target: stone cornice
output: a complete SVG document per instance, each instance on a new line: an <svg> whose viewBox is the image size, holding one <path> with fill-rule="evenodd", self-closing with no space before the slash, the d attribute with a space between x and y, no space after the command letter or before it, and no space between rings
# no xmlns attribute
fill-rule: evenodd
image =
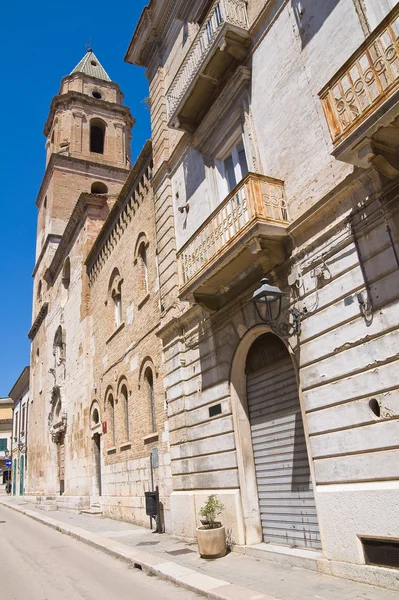
<svg viewBox="0 0 399 600"><path fill-rule="evenodd" d="M128 124L133 127L135 120L132 116L128 107L121 104L117 104L100 99L96 99L80 92L74 91L70 91L61 95L57 95L53 97L50 107L49 115L45 124L43 132L46 137L50 134L51 129L54 119L56 110L66 104L70 105L74 101L99 109L104 108L108 111L121 114L126 119Z"/></svg>
<svg viewBox="0 0 399 600"><path fill-rule="evenodd" d="M34 269L32 273L32 277L34 277L39 267L47 249L47 248L51 242L57 242L59 243L62 238L62 235L54 234L48 234L45 241L41 251L35 265Z"/></svg>
<svg viewBox="0 0 399 600"><path fill-rule="evenodd" d="M148 4L143 10L124 58L125 62L148 68L150 60L154 54L154 46L160 46L160 34L163 35L168 28L168 22L175 9L177 16L181 11L181 7L185 4L187 4L187 0L169 0L164 2L157 3L153 0ZM162 7L157 11L158 6Z"/></svg>
<svg viewBox="0 0 399 600"><path fill-rule="evenodd" d="M129 197L132 187L138 183L143 169L147 166L151 159L152 155L152 143L149 139L144 146L140 154L129 175L129 176L108 216L89 253L85 262L89 273L94 263L109 237L118 220L121 213L125 207Z"/></svg>
<svg viewBox="0 0 399 600"><path fill-rule="evenodd" d="M82 193L79 198L70 217L59 245L55 253L51 263L46 272L45 277L46 281L52 286L63 264L65 257L69 250L72 240L84 217L86 216L88 207L99 211L107 205L107 196L98 196L86 193Z"/></svg>
<svg viewBox="0 0 399 600"><path fill-rule="evenodd" d="M205 154L211 154L215 146L215 141L214 136L220 135L219 129L220 123L227 115L231 118L232 112L237 109L241 112L243 111L242 106L237 107L237 101L243 93L249 88L251 81L251 70L244 66L240 66L227 83L212 106L207 113L193 136L191 143L193 147L197 147Z"/></svg>
<svg viewBox="0 0 399 600"><path fill-rule="evenodd" d="M44 302L35 320L34 321L30 330L28 333L28 337L32 342L36 334L45 318L47 314L49 305L48 302Z"/></svg>
<svg viewBox="0 0 399 600"><path fill-rule="evenodd" d="M53 153L47 165L45 173L37 196L36 205L40 206L42 199L44 190L46 189L55 167L67 167L75 169L80 165L84 168L90 167L99 168L104 168L105 170L112 171L119 173L129 173L131 169L124 167L119 167L112 165L92 161L80 158L68 156L61 154Z"/></svg>

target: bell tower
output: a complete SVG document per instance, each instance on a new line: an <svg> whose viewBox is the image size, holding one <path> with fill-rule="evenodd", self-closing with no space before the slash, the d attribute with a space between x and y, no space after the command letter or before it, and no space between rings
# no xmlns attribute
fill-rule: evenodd
<svg viewBox="0 0 399 600"><path fill-rule="evenodd" d="M123 103L123 95L118 85L112 81L92 50L88 47L88 51L71 73L62 79L59 93L52 100L49 115L44 128L46 139L46 170L37 200L37 205L39 210L36 255L37 262L46 251L46 246L61 238L76 203L81 193L108 194L110 205L125 182L130 169L130 150L131 132L134 122L129 110Z"/></svg>

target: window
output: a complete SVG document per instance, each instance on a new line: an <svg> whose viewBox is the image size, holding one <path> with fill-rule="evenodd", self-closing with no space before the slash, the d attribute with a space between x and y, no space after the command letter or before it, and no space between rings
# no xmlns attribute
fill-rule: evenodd
<svg viewBox="0 0 399 600"><path fill-rule="evenodd" d="M91 186L91 193L94 194L106 194L108 193L108 189L106 185L102 182L94 182Z"/></svg>
<svg viewBox="0 0 399 600"><path fill-rule="evenodd" d="M19 413L18 410L15 414L14 419L14 440L16 440L18 439L18 435L19 417Z"/></svg>
<svg viewBox="0 0 399 600"><path fill-rule="evenodd" d="M40 303L42 300L42 282L43 281L39 280L37 291L37 298Z"/></svg>
<svg viewBox="0 0 399 600"><path fill-rule="evenodd" d="M129 441L130 437L129 418L129 407L128 392L126 386L127 385L123 385L121 389L121 397L125 420L125 441Z"/></svg>
<svg viewBox="0 0 399 600"><path fill-rule="evenodd" d="M93 119L90 123L90 152L102 154L104 153L105 129L105 123L99 119Z"/></svg>
<svg viewBox="0 0 399 600"><path fill-rule="evenodd" d="M113 315L114 327L115 329L119 328L122 323L122 295L121 290L122 280L119 273L118 269L115 268L112 274L110 281L109 289L110 299L112 303L113 309Z"/></svg>
<svg viewBox="0 0 399 600"><path fill-rule="evenodd" d="M115 422L115 410L114 399L112 395L112 393L109 397L108 401L109 413L110 427L111 431L110 432L111 436L112 444L114 447L116 445L116 441Z"/></svg>
<svg viewBox="0 0 399 600"><path fill-rule="evenodd" d="M65 362L65 352L66 348L65 345L65 341L63 338L63 332L62 327L60 324L57 329L54 337L53 346L53 354L55 358L55 368L61 365Z"/></svg>
<svg viewBox="0 0 399 600"><path fill-rule="evenodd" d="M0 452L6 452L7 450L7 439L3 438L1 438L0 441Z"/></svg>
<svg viewBox="0 0 399 600"><path fill-rule="evenodd" d="M62 282L65 288L69 288L70 280L70 273L71 269L70 264L70 259L68 256L64 262L62 274Z"/></svg>
<svg viewBox="0 0 399 600"><path fill-rule="evenodd" d="M224 176L227 183L229 193L248 173L248 166L244 147L242 141L239 143L234 145L229 154L223 161L224 171Z"/></svg>
<svg viewBox="0 0 399 600"><path fill-rule="evenodd" d="M26 421L26 407L24 404L22 408L21 427L21 434L23 435L25 434L26 426L25 419Z"/></svg>
<svg viewBox="0 0 399 600"><path fill-rule="evenodd" d="M97 408L96 407L93 411L92 416L92 425L98 425L100 421L99 412Z"/></svg>
<svg viewBox="0 0 399 600"><path fill-rule="evenodd" d="M114 316L115 328L118 328L122 323L122 311L121 298L121 294L116 292L115 292L113 296L114 310Z"/></svg>
<svg viewBox="0 0 399 600"><path fill-rule="evenodd" d="M146 383L150 409L151 423L151 431L154 432L156 431L156 423L155 408L154 395L153 374L151 368L148 367L146 370L144 375Z"/></svg>
<svg viewBox="0 0 399 600"><path fill-rule="evenodd" d="M140 266L142 274L142 286L145 293L148 293L149 289L148 278L148 272L147 257L146 246L144 242L140 245L140 246L138 254L139 254Z"/></svg>

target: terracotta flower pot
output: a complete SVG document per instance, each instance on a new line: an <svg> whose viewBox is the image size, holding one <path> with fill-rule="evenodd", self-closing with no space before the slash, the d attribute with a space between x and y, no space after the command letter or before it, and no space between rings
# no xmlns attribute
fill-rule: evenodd
<svg viewBox="0 0 399 600"><path fill-rule="evenodd" d="M224 526L210 529L203 526L201 526L196 528L198 548L200 556L204 558L218 558L224 556L227 550L226 543L226 534Z"/></svg>

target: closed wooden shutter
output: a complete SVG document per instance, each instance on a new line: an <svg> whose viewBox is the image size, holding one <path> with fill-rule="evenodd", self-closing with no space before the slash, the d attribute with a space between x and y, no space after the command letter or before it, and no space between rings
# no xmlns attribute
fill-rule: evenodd
<svg viewBox="0 0 399 600"><path fill-rule="evenodd" d="M302 548L319 549L321 545L313 491L295 374L291 359L288 355L283 359L280 354L279 360L247 374L247 395L258 490L259 501L264 541L271 543L287 545Z"/></svg>

